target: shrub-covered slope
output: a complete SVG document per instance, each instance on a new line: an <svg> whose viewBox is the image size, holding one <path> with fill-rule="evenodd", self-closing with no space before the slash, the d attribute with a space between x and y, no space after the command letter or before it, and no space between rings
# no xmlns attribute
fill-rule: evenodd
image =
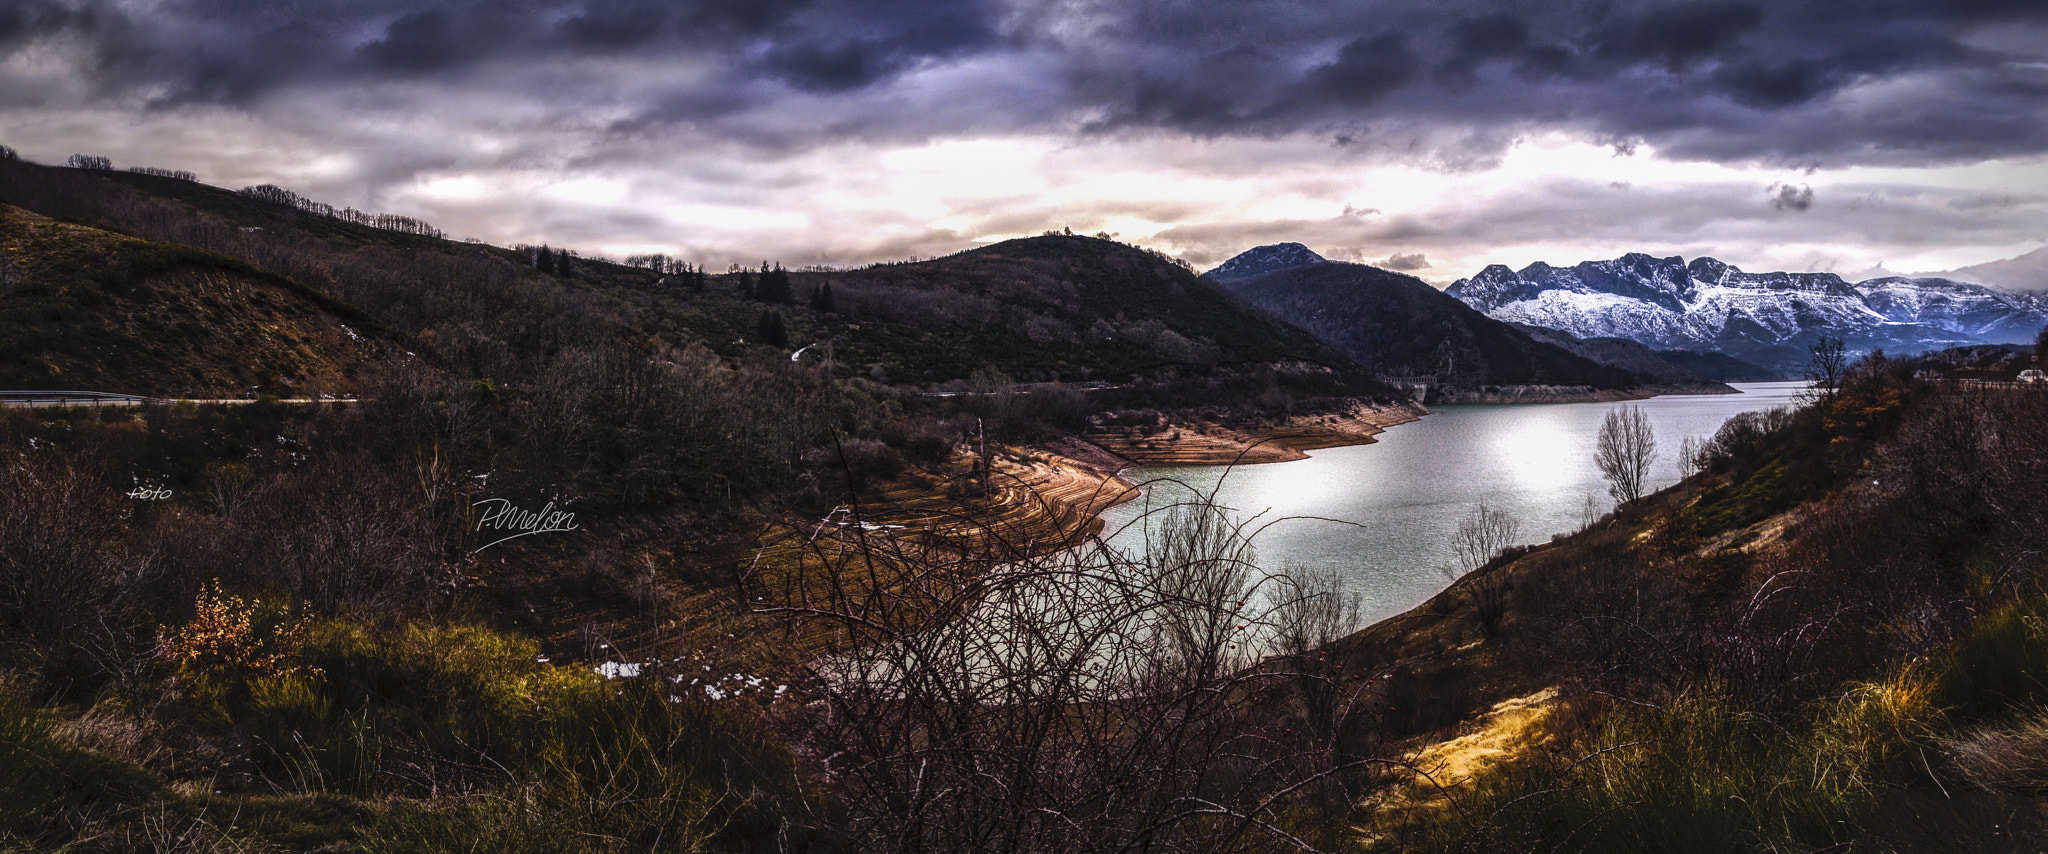
<svg viewBox="0 0 2048 854"><path fill-rule="evenodd" d="M187 398L240 397L252 391L281 396L348 390L359 367L394 351L383 324L338 301L240 261L185 247L152 242L75 224L61 222L0 203L0 388L92 390Z"/></svg>

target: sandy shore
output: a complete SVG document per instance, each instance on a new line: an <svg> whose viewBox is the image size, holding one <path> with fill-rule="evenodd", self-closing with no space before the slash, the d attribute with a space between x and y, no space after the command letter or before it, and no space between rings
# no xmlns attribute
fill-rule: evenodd
<svg viewBox="0 0 2048 854"><path fill-rule="evenodd" d="M1084 441L1128 465L1220 465L1283 462L1307 458L1305 451L1369 443L1388 427L1414 421L1428 412L1416 403L1360 404L1339 412L1297 416L1255 424L1225 424L1203 418L1173 419L1163 414L1152 423L1132 425L1100 424L1083 436Z"/></svg>

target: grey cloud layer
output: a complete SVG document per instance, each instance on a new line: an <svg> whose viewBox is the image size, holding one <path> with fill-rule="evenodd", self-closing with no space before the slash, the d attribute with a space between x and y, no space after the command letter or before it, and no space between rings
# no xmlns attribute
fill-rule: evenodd
<svg viewBox="0 0 2048 854"><path fill-rule="evenodd" d="M58 100L9 57L64 56L88 103L139 103L156 110L219 105L258 113L316 90L417 82L434 94L389 109L432 117L434 99L499 98L623 136L679 128L768 150L800 147L831 137L903 138L995 131L1271 136L1303 131L1458 165L1482 165L1523 127L1572 128L1626 145L1643 140L1674 156L1726 161L1929 164L2048 150L2048 7L2034 0L1753 2L1749 0L1535 5L1510 0L1354 2L1307 0L695 0L691 2L403 2L191 0L135 5L118 0L8 0L0 5L0 85Z"/></svg>

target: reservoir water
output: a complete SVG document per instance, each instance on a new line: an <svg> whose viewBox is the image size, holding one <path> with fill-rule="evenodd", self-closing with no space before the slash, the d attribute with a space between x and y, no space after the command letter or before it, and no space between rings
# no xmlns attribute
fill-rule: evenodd
<svg viewBox="0 0 2048 854"><path fill-rule="evenodd" d="M1217 504L1263 528L1254 539L1261 567L1270 571L1285 565L1335 567L1354 591L1362 594L1366 624L1407 611L1449 585L1443 570L1456 562L1451 540L1460 520L1482 501L1518 520L1521 542L1540 542L1575 529L1613 507L1593 458L1599 425L1610 410L1639 405L1653 427L1657 448L1648 491L1661 489L1679 480L1678 448L1687 436L1710 437L1727 418L1741 412L1792 404L1804 382L1734 384L1743 394L1662 397L1615 403L1487 405L1443 405L1421 420L1387 429L1373 444L1312 451L1308 460L1237 467L1147 467L1131 475L1145 486L1145 496L1104 513L1112 543L1130 549L1143 543L1136 522L1148 510L1188 499L1195 491L1214 495Z"/></svg>

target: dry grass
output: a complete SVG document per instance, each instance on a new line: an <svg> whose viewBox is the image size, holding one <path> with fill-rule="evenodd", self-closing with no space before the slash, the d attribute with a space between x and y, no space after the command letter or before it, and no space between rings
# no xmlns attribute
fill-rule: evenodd
<svg viewBox="0 0 2048 854"><path fill-rule="evenodd" d="M1975 729L1943 744L1949 764L1963 780L1985 791L2008 791L2034 795L2048 794L2048 717L2038 713L2026 719L2009 725Z"/></svg>

